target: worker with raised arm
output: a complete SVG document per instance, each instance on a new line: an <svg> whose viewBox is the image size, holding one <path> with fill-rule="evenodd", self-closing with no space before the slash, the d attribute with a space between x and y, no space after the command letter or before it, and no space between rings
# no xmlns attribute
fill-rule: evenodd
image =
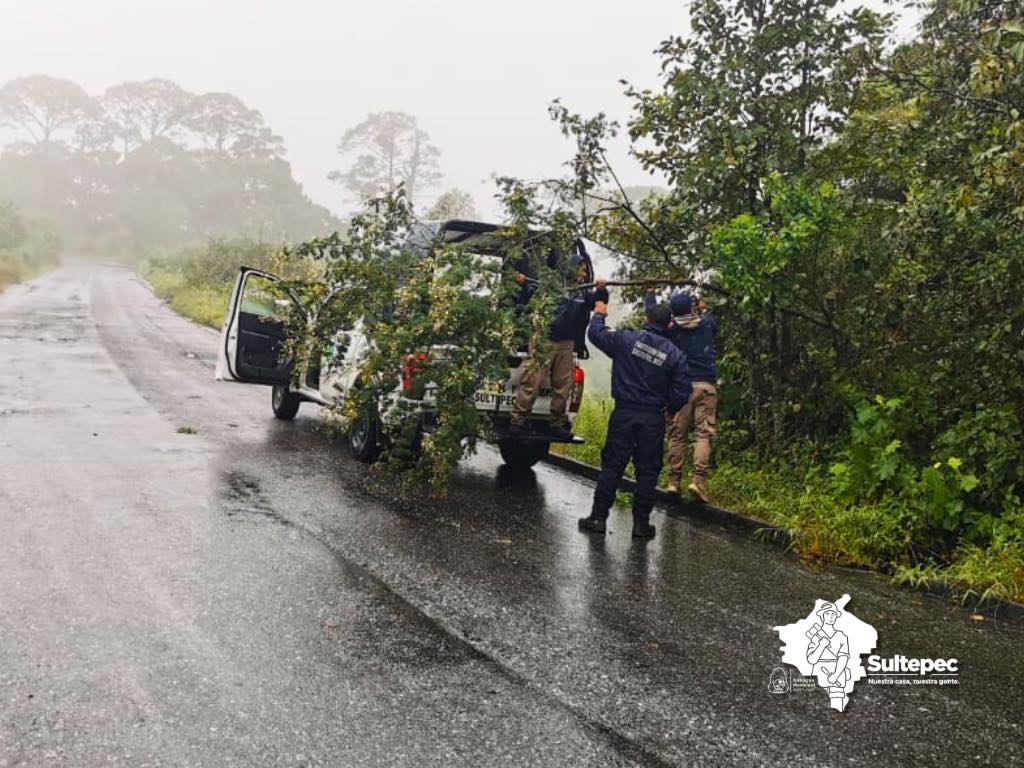
<svg viewBox="0 0 1024 768"><path fill-rule="evenodd" d="M620 482L630 459L634 464L636 486L633 499L633 520L632 537L637 538L653 538L657 532L649 520L655 499L657 482L662 466L667 407L672 413L678 410L689 400L690 390L685 355L665 335L671 320L671 311L666 305L655 304L646 310L646 325L640 330L612 330L606 326L607 305L600 301L595 307L588 334L590 341L612 359L612 394L615 404L608 425L606 441L601 454L601 471L595 491L590 515L579 520L579 530L602 534Z"/></svg>
<svg viewBox="0 0 1024 768"><path fill-rule="evenodd" d="M568 416L568 406L572 390L575 359L587 359L589 355L585 342L588 319L597 302L607 303L609 297L604 278L599 278L592 289L567 291L555 309L546 340L532 340L528 357L523 366L523 373L518 385L509 432L509 437L519 437L525 430L536 399L545 380L549 380L551 388L549 435L557 440L571 441L573 437ZM589 275L589 267L581 255L575 253L570 260L570 268L577 284L585 283ZM538 344L543 345L547 358L546 364L541 364L537 354ZM517 282L528 285L526 275L519 273L516 277Z"/></svg>
<svg viewBox="0 0 1024 768"><path fill-rule="evenodd" d="M706 309L703 300L695 302L688 293L678 293L669 300L673 319L667 335L686 356L692 391L688 402L679 410L669 414L669 458L668 491L677 494L680 490L687 446L687 438L692 426L695 431L691 481L687 489L705 503L709 501L707 482L710 465L711 443L716 433L717 389L717 374L715 364L715 337L717 330L717 320ZM645 296L645 308L658 304L652 290Z"/></svg>

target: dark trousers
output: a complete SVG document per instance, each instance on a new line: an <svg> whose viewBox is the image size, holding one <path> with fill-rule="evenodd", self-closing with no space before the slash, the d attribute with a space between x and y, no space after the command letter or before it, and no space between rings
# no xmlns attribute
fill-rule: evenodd
<svg viewBox="0 0 1024 768"><path fill-rule="evenodd" d="M606 519L613 504L619 483L631 459L634 465L636 484L633 502L633 520L647 522L654 504L657 481L662 467L664 446L665 416L660 410L634 408L617 404L610 416L606 441L602 451L602 466L594 496L592 514L594 518Z"/></svg>

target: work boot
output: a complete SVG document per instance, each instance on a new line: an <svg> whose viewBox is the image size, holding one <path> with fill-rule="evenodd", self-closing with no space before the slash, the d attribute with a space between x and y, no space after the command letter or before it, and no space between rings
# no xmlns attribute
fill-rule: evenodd
<svg viewBox="0 0 1024 768"><path fill-rule="evenodd" d="M579 530L585 532L590 533L603 534L607 532L606 519L595 517L591 515L587 517L579 518L578 523Z"/></svg>
<svg viewBox="0 0 1024 768"><path fill-rule="evenodd" d="M680 494L680 481L676 480L670 480L667 485L666 491L671 494Z"/></svg>
<svg viewBox="0 0 1024 768"><path fill-rule="evenodd" d="M688 490L696 496L701 501L706 504L709 503L709 497L705 482L702 478L695 477L689 485Z"/></svg>
<svg viewBox="0 0 1024 768"><path fill-rule="evenodd" d="M566 442L572 442L574 436L572 431L567 424L552 424L549 434L554 440Z"/></svg>
<svg viewBox="0 0 1024 768"><path fill-rule="evenodd" d="M632 533L632 538L637 539L651 539L655 537L656 533L656 527L649 522L649 520L643 519L635 519L633 524Z"/></svg>

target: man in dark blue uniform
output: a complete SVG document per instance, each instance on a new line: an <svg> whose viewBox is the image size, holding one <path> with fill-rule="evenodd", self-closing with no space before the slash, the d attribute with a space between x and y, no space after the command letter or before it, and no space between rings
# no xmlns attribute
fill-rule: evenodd
<svg viewBox="0 0 1024 768"><path fill-rule="evenodd" d="M695 431L692 477L688 490L705 503L709 501L707 479L710 466L711 444L716 432L717 410L717 374L715 364L715 339L717 323L713 315L707 312L701 300L695 306L691 296L684 292L671 297L670 306L674 318L667 335L686 356L692 391L689 402L676 413L670 412L668 492L679 493L685 460L687 436L692 426ZM658 304L654 293L650 291L645 298L645 308Z"/></svg>
<svg viewBox="0 0 1024 768"><path fill-rule="evenodd" d="M521 378L518 385L508 436L515 437L524 431L536 399L545 380L549 380L552 392L550 402L550 435L558 440L571 441L573 437L567 410L573 387L573 376L576 358L585 359L589 357L585 342L585 335L590 314L597 302L607 302L609 297L604 278L599 278L595 290L573 291L564 296L556 307L546 342L531 341L529 358L524 364ZM589 269L582 256L577 254L572 257L569 263L577 283L585 283L589 276ZM526 295L525 290L532 287L527 276L520 272L515 279L525 286L519 303L525 304L533 294ZM537 365L535 356L539 344L549 354L546 366Z"/></svg>
<svg viewBox="0 0 1024 768"><path fill-rule="evenodd" d="M647 308L645 327L641 330L610 330L605 323L607 308L604 303L597 303L588 333L590 341L612 359L612 396L616 404L609 420L606 442L602 452L602 468L595 492L591 514L579 520L579 530L595 533L605 533L607 519L620 481L630 460L634 462L636 485L633 503L633 538L653 538L656 532L649 519L654 504L657 480L662 467L666 408L675 413L689 400L690 391L685 354L664 335L671 321L671 311L665 304Z"/></svg>

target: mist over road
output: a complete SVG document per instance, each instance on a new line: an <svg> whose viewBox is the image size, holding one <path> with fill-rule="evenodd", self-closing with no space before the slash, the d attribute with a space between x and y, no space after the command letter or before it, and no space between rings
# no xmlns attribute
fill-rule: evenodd
<svg viewBox="0 0 1024 768"><path fill-rule="evenodd" d="M810 569L748 535L655 514L659 538L646 545L631 542L629 514L617 509L605 540L578 534L575 519L589 508L591 484L548 467L514 477L486 447L460 470L445 502L402 497L318 430L318 409L307 403L294 423L277 422L271 415L269 389L213 381L217 334L174 315L127 269L78 263L0 295L0 765L452 765L679 765L1012 764L1023 760L1024 627L1003 620L973 626L964 610L890 586L867 573ZM773 627L805 617L817 598L834 599L851 594L849 609L878 630L878 654L960 659L960 686L899 688L858 683L846 713L831 712L824 691L773 697L766 685L781 656Z"/></svg>

